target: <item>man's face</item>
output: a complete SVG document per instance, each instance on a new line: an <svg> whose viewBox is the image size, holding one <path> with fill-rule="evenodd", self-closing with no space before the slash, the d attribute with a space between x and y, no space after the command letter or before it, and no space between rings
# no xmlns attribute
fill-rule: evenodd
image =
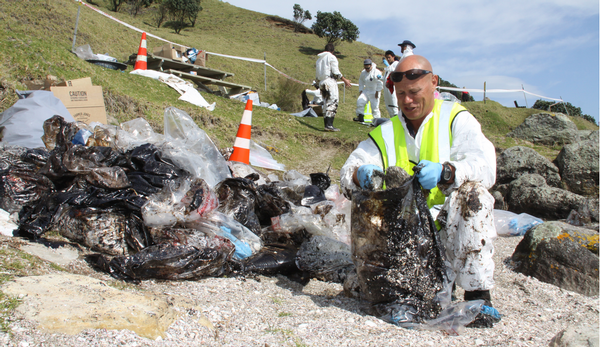
<svg viewBox="0 0 600 347"><path fill-rule="evenodd" d="M432 111L434 104L434 92L438 82L438 76L430 73L422 76L414 80L409 80L406 76L399 82L394 82L396 94L398 101L398 105L404 115L410 120L417 120L426 117ZM401 68L400 66L395 70L403 72L412 68Z"/></svg>
<svg viewBox="0 0 600 347"><path fill-rule="evenodd" d="M388 54L389 55L385 55L385 58L389 64L392 64L394 62L394 58L393 56Z"/></svg>
<svg viewBox="0 0 600 347"><path fill-rule="evenodd" d="M370 65L364 65L364 67L365 71L369 72L371 69L372 65L368 64Z"/></svg>
<svg viewBox="0 0 600 347"><path fill-rule="evenodd" d="M407 46L408 45L402 45L401 48L401 52L402 54L405 50Z"/></svg>

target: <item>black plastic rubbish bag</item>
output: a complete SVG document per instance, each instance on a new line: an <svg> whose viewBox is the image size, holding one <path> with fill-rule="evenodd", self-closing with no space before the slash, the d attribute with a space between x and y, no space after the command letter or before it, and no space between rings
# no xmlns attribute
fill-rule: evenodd
<svg viewBox="0 0 600 347"><path fill-rule="evenodd" d="M217 210L231 217L249 229L255 234L260 236L261 230L261 226L258 217L255 212L257 201L257 188L252 179L244 178L227 178L219 183L214 190L217 192L219 203Z"/></svg>
<svg viewBox="0 0 600 347"><path fill-rule="evenodd" d="M188 280L197 279L210 276L220 276L228 270L228 263L234 250L233 244L225 238L192 229L173 228L169 230L151 231L155 235L162 233L164 238L162 243L147 247L134 255L126 256L120 256L110 259L105 256L101 255L88 259L93 263L116 278L135 282L145 279Z"/></svg>
<svg viewBox="0 0 600 347"><path fill-rule="evenodd" d="M131 187L141 194L150 195L158 192L165 186L166 182L180 178L189 176L189 173L175 165L172 161L167 158L163 157L159 149L154 144L144 144L133 149L127 153L130 171L127 175L131 183Z"/></svg>
<svg viewBox="0 0 600 347"><path fill-rule="evenodd" d="M256 273L266 275L273 275L277 274L288 275L298 271L298 270L295 260L298 249L294 244L272 244L263 246L261 250L256 254L243 260L242 263L242 271L248 273Z"/></svg>
<svg viewBox="0 0 600 347"><path fill-rule="evenodd" d="M10 213L20 212L23 207L28 206L33 206L44 196L48 193L54 191L54 184L46 177L37 173L40 162L44 158L43 150L30 151L23 147L15 146L0 146L0 208Z"/></svg>
<svg viewBox="0 0 600 347"><path fill-rule="evenodd" d="M62 236L86 246L93 250L112 255L124 255L129 253L127 249L127 244L125 240L125 230L131 227L129 224L131 220L128 214L119 209L101 209L89 207L82 208L78 208L71 206L64 206L56 218L56 228Z"/></svg>
<svg viewBox="0 0 600 347"><path fill-rule="evenodd" d="M280 189L275 186L270 184L260 185L257 189L257 204L255 211L261 225L271 225L271 218L286 213L290 212L290 202L285 199Z"/></svg>
<svg viewBox="0 0 600 347"><path fill-rule="evenodd" d="M352 227L351 232L353 259L355 263L360 287L360 296L366 310L371 314L378 316L387 321L400 325L404 323L419 323L436 317L442 307L435 300L436 294L443 289L445 280L444 251L438 237L437 230L418 181L411 178L400 187L379 191L354 191L352 202Z"/></svg>
<svg viewBox="0 0 600 347"><path fill-rule="evenodd" d="M309 175L311 180L312 185L316 185L324 191L328 189L331 184L331 180L327 173L312 173Z"/></svg>

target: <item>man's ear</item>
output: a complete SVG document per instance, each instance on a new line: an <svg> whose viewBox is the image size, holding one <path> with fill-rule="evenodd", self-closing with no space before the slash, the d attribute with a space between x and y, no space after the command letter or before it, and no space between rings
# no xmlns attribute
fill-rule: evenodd
<svg viewBox="0 0 600 347"><path fill-rule="evenodd" d="M432 77L432 81L434 88L438 86L439 78L439 76L437 75L433 75Z"/></svg>

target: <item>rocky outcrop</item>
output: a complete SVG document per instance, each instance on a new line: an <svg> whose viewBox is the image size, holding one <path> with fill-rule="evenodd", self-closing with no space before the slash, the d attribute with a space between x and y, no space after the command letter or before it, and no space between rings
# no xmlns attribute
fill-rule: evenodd
<svg viewBox="0 0 600 347"><path fill-rule="evenodd" d="M600 173L599 164L600 150L598 140L598 131L595 131L587 137L585 141L569 144L564 146L555 160L556 165L557 165L564 184L568 190L581 195L587 195L598 196L599 190L599 179Z"/></svg>
<svg viewBox="0 0 600 347"><path fill-rule="evenodd" d="M599 347L600 343L599 334L599 330L597 326L587 325L583 324L575 327L569 327L556 334L549 343L549 347L576 347L580 346L591 347Z"/></svg>
<svg viewBox="0 0 600 347"><path fill-rule="evenodd" d="M516 248L511 258L516 264L515 270L529 276L535 277L541 281L555 285L567 290L574 291L589 296L599 295L598 250L598 233L588 229L576 227L566 223L553 221L541 224L529 230Z"/></svg>
<svg viewBox="0 0 600 347"><path fill-rule="evenodd" d="M558 188L548 186L544 178L538 174L523 175L509 184L506 195L505 195L509 210L516 213L527 213L537 217L548 218L554 220L567 218L572 210L584 210L595 203L597 204L597 199L592 199Z"/></svg>
<svg viewBox="0 0 600 347"><path fill-rule="evenodd" d="M559 175L559 170L551 161L539 154L533 149L521 146L516 146L507 149L500 154L497 159L497 170L496 183L497 185L509 183L514 180L526 174L538 174L544 177L547 184L553 187L561 187L561 178Z"/></svg>
<svg viewBox="0 0 600 347"><path fill-rule="evenodd" d="M523 139L537 144L550 145L574 143L580 141L578 128L566 115L558 113L556 114L541 113L529 116L524 122L506 136Z"/></svg>

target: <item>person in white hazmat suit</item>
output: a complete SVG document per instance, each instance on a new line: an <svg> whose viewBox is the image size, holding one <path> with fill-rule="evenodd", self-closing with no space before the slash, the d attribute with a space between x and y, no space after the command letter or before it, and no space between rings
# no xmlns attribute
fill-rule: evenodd
<svg viewBox="0 0 600 347"><path fill-rule="evenodd" d="M383 88L384 100L386 109L390 118L398 115L398 105L397 100L394 89L393 84L389 78L390 73L394 71L398 64L398 60L396 60L396 56L393 51L389 50L385 52L385 55L383 61L386 66L384 70L385 72L383 81L387 85Z"/></svg>
<svg viewBox="0 0 600 347"><path fill-rule="evenodd" d="M401 52L402 54L400 60L399 58L400 61L406 57L407 57L414 54L413 51L416 47L412 42L408 40L405 40L401 43L397 45L401 47Z"/></svg>
<svg viewBox="0 0 600 347"><path fill-rule="evenodd" d="M484 309L472 324L477 322L477 327L491 327L500 317L491 305L490 291L494 286L493 240L497 237L493 217L494 199L488 191L495 183L496 159L494 146L482 133L480 123L463 107L457 103L434 99L434 93L439 77L433 74L431 65L427 59L418 55L410 55L401 60L391 76L401 112L369 133L370 138L360 143L351 154L341 169L340 185L344 194L351 199L353 191L359 189L375 189L377 183L375 171L383 171L392 166L400 167L416 177L424 190L428 190L427 203L437 217L440 228L440 238L445 248L449 278L465 290L464 300L485 299Z"/></svg>
<svg viewBox="0 0 600 347"><path fill-rule="evenodd" d="M373 119L365 119L364 110L368 101L371 105L372 118L380 118L380 113L379 106L381 93L384 84L384 80L381 72L371 60L367 58L364 62L364 68L361 72L359 79L359 95L357 101L357 107L356 112L357 116L353 121L362 122L371 122Z"/></svg>
<svg viewBox="0 0 600 347"><path fill-rule="evenodd" d="M334 45L330 43L325 46L325 51L319 54L316 63L316 82L318 85L322 96L324 100L323 108L324 120L324 131L341 131L337 128L333 127L333 122L337 111L339 99L339 95L337 83L338 78L342 80L347 88L351 88L351 82L342 75L339 69L337 58L333 55L334 49Z"/></svg>

